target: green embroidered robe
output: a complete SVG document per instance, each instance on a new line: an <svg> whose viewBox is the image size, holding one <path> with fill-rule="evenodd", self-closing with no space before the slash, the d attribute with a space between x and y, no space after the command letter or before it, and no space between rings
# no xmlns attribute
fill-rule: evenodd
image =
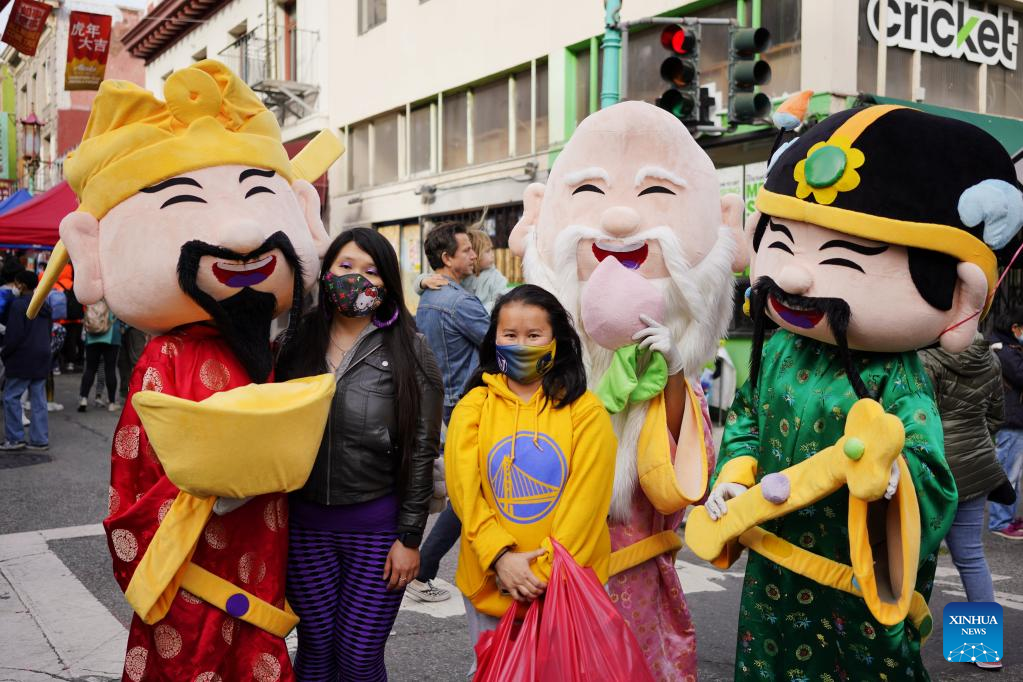
<svg viewBox="0 0 1023 682"><path fill-rule="evenodd" d="M823 585L787 570L750 550L742 593L734 679L800 682L835 682L841 680L929 680L920 658L920 635L909 621L887 628L875 621L861 598ZM758 460L757 480L802 461L842 436L846 415L856 399L835 347L779 330L765 345L757 396L748 383L741 388L729 413L715 479L724 464L737 457L752 456ZM855 367L887 412L899 416L906 428L904 452L921 509L921 545L916 589L929 599L940 543L952 524L957 502L956 487L943 455L943 435L931 385L916 354L853 353ZM802 548L849 565L848 489L844 486L835 493L802 510L763 524L763 528Z"/></svg>

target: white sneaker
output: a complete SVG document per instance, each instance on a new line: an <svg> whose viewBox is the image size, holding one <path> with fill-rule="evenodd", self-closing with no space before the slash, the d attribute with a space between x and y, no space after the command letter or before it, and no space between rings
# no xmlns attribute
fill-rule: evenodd
<svg viewBox="0 0 1023 682"><path fill-rule="evenodd" d="M406 588L406 594L413 599L420 602L438 602L446 600L450 598L450 592L446 589L435 586L432 580L424 581L412 580Z"/></svg>
<svg viewBox="0 0 1023 682"><path fill-rule="evenodd" d="M58 412L63 410L64 406L59 403L51 401L47 403L47 412Z"/></svg>
<svg viewBox="0 0 1023 682"><path fill-rule="evenodd" d="M22 420L22 425L27 427L31 424L31 420L23 413Z"/></svg>
<svg viewBox="0 0 1023 682"><path fill-rule="evenodd" d="M112 402L107 405L108 412L118 412L121 408L120 403L116 402Z"/></svg>

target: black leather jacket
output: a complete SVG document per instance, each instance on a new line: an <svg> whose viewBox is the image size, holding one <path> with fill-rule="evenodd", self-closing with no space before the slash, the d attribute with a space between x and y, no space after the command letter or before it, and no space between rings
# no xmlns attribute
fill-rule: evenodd
<svg viewBox="0 0 1023 682"><path fill-rule="evenodd" d="M303 499L324 505L339 505L366 502L397 491L400 499L398 532L421 534L425 527L433 485L433 461L438 455L443 396L441 376L434 357L421 335L416 336L417 382L420 389L420 413L413 452L399 453L400 441L397 426L397 411L402 408L396 402L388 353L382 344L381 333L375 332L364 337L351 351L353 360L338 380L327 425L313 469L304 487L296 493Z"/></svg>

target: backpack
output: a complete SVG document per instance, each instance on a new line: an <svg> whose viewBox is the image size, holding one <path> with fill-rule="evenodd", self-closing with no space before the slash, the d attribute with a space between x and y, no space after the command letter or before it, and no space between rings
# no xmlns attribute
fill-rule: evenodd
<svg viewBox="0 0 1023 682"><path fill-rule="evenodd" d="M99 335L106 334L111 328L111 322L109 309L105 301L101 300L86 307L84 318L84 327L87 333L95 335Z"/></svg>
<svg viewBox="0 0 1023 682"><path fill-rule="evenodd" d="M53 289L47 297L47 302L51 305L52 319L57 320L62 320L67 318L67 299L65 293L58 289Z"/></svg>

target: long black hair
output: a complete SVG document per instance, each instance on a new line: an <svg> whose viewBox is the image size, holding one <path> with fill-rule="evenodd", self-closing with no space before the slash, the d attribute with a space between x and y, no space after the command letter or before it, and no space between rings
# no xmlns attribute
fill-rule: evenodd
<svg viewBox="0 0 1023 682"><path fill-rule="evenodd" d="M484 386L483 373L501 373L497 363L496 348L496 338L501 310L507 305L515 303L539 307L546 311L556 344L555 358L551 369L543 375L541 383L544 395L543 408L550 400L556 409L570 405L586 392L586 377L580 339L574 328L571 316L552 294L541 287L527 284L516 287L498 299L492 311L490 325L479 349L479 368L466 384L466 392L478 386Z"/></svg>
<svg viewBox="0 0 1023 682"><path fill-rule="evenodd" d="M328 273L342 248L352 241L372 258L385 289L383 302L374 315L375 320L388 321L397 313L395 322L379 330L391 364L401 455L412 451L419 417L420 397L416 368L419 363L415 346L417 328L413 318L406 308L397 256L389 241L375 230L367 228L354 228L342 232L328 247L322 262L317 306L303 316L293 337L286 340L278 358L278 378L285 379L328 373L326 357L331 327L336 311L328 296L321 280ZM427 376L420 365L422 376Z"/></svg>

